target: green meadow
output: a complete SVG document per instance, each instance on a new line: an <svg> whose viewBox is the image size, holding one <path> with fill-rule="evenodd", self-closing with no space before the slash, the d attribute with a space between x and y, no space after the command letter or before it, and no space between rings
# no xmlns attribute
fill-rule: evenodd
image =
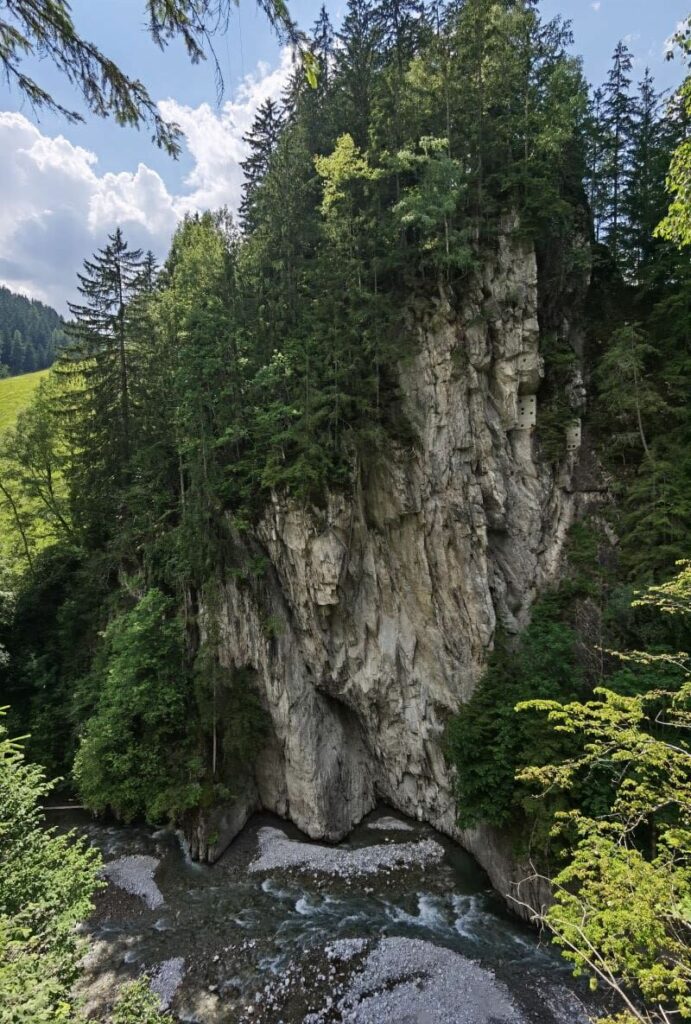
<svg viewBox="0 0 691 1024"><path fill-rule="evenodd" d="M41 370L35 372L7 378L0 379L0 431L12 426L18 415L30 402L33 393L38 384L47 374L49 370Z"/></svg>

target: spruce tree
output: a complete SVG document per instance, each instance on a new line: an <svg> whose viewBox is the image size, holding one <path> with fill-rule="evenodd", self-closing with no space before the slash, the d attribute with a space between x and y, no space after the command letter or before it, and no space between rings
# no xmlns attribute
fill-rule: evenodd
<svg viewBox="0 0 691 1024"><path fill-rule="evenodd" d="M624 191L627 178L630 173L631 144L634 116L634 104L630 94L632 57L625 43L620 41L615 49L609 74L603 89L604 96L603 119L606 133L605 182L605 202L604 217L606 224L605 237L615 259L619 259L622 240Z"/></svg>
<svg viewBox="0 0 691 1024"><path fill-rule="evenodd" d="M245 177L239 213L242 226L248 232L257 227L257 216L255 206L256 194L269 169L271 158L277 146L284 123L284 117L275 101L269 97L258 109L250 131L242 137L248 145L251 152L241 164Z"/></svg>
<svg viewBox="0 0 691 1024"><path fill-rule="evenodd" d="M647 67L633 101L629 150L630 156L626 171L621 206L624 217L624 224L621 231L621 261L628 276L635 281L640 281L644 266L649 260L655 247L653 232L664 210L664 175L668 159L667 148L664 144L664 123L660 116L660 98L656 91L650 71Z"/></svg>
<svg viewBox="0 0 691 1024"><path fill-rule="evenodd" d="M379 0L372 9L373 21L378 31L379 43L386 52L391 54L400 76L417 49L425 17L425 6L418 0Z"/></svg>
<svg viewBox="0 0 691 1024"><path fill-rule="evenodd" d="M604 104L604 90L599 87L593 91L589 106L589 112L586 126L587 138L587 161L586 180L588 199L591 212L595 241L600 242L605 214L605 193L606 135L603 110Z"/></svg>
<svg viewBox="0 0 691 1024"><path fill-rule="evenodd" d="M151 265L140 249L130 249L119 228L108 239L108 244L84 264L84 272L78 275L82 303L68 303L73 320L67 327L71 341L61 360L61 372L71 378L72 384L66 388L65 410L70 416L66 427L75 451L74 469L79 482L74 485L86 497L86 517L90 526L100 530L108 520L105 510L114 511L113 501L126 482L132 447L131 373L138 339L135 300L148 286Z"/></svg>
<svg viewBox="0 0 691 1024"><path fill-rule="evenodd" d="M379 32L370 6L366 0L348 0L348 5L342 28L337 37L340 44L336 56L338 80L340 122L346 126L356 145L361 148L367 148L374 93L375 76L380 62Z"/></svg>
<svg viewBox="0 0 691 1024"><path fill-rule="evenodd" d="M312 51L318 63L318 76L317 91L323 94L327 92L333 76L334 46L335 37L333 27L326 7L323 3L312 31Z"/></svg>

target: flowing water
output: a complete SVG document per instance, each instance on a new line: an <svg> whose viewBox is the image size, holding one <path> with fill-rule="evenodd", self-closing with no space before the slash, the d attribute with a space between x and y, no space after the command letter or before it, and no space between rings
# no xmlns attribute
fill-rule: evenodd
<svg viewBox="0 0 691 1024"><path fill-rule="evenodd" d="M313 871L277 870L266 873L247 872L256 855L258 830L269 825L302 842L308 842L294 827L269 815L256 816L213 868L190 863L177 836L168 830L100 825L79 812L54 812L50 817L61 828L74 827L102 851L105 861L140 854L157 860L155 880L164 902L155 908L111 883L98 898L96 911L87 926L92 951L87 958L86 1004L95 1011L106 1005L118 983L145 970L151 975L165 961L183 976L171 1007L181 1020L212 1024L255 1020L273 1024L301 1024L313 1010L324 1010L319 1021L361 1020L324 1009L346 970L323 951L339 939L370 939L370 947L385 937L403 936L450 949L490 969L517 1009L517 1018L530 1024L574 1024L584 1020L581 990L575 989L565 965L552 951L540 945L534 932L509 915L472 857L425 825L407 822L408 831L371 829L371 820L358 827L341 847L348 850L376 844L409 842L431 837L445 848L442 862L425 866L385 869L374 875L349 879ZM447 1006L442 1010L410 1011L407 1021L471 1020Z"/></svg>

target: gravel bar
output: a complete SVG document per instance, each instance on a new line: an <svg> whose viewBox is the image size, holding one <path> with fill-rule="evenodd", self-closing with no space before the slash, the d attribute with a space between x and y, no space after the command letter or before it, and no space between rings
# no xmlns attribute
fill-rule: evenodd
<svg viewBox="0 0 691 1024"><path fill-rule="evenodd" d="M151 977L150 986L151 991L159 997L161 1011L168 1009L176 992L183 981L185 961L183 957L175 957L162 962Z"/></svg>
<svg viewBox="0 0 691 1024"><path fill-rule="evenodd" d="M333 1019L334 1008L344 1024L382 1024L387 1021L403 1024L525 1024L525 1019L515 1006L505 986L495 978L493 973L458 953L422 940L395 937L382 939L370 952L360 970L355 973L335 1005L329 1000L323 1009L304 1016L303 1024L322 1024Z"/></svg>
<svg viewBox="0 0 691 1024"><path fill-rule="evenodd" d="M376 874L380 871L439 863L444 857L444 848L432 839L424 839L417 842L380 844L354 849L336 848L310 844L290 839L280 829L265 827L258 831L259 854L249 865L249 872L265 872L282 869L296 868L346 878L351 878Z"/></svg>
<svg viewBox="0 0 691 1024"><path fill-rule="evenodd" d="M164 904L164 898L154 879L154 875L160 862L156 857L141 855L130 855L106 863L102 869L102 874L114 884L125 891L142 899L150 909L154 909Z"/></svg>

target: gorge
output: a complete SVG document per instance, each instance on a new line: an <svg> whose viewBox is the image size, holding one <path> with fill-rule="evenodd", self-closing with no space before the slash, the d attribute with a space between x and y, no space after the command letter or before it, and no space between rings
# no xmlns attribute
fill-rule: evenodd
<svg viewBox="0 0 691 1024"><path fill-rule="evenodd" d="M633 54L620 41L602 87L589 87L566 20L542 17L537 0L349 0L336 32L325 7L308 38L279 3L259 4L296 51L283 92L257 98L251 129L242 138L244 186L236 209L183 208L164 261L131 244L125 222L85 259L53 366L34 381L10 380L24 404L0 418L0 566L0 968L0 1024L249 1024L587 1024L662 1024L690 1018L691 680L690 443L689 76L672 95L659 92L648 70L635 86ZM180 136L141 86L82 43L63 4L49 4L40 21L82 57L84 100L130 125L148 124L162 149L177 154ZM225 23L222 0L146 3L149 31L161 48L180 35L194 63ZM668 43L683 62L691 56L688 20Z"/></svg>
<svg viewBox="0 0 691 1024"><path fill-rule="evenodd" d="M214 861L255 809L263 808L288 818L311 838L335 841L348 834L379 799L457 839L476 856L502 894L527 873L492 830L458 831L451 774L441 749L445 721L471 693L481 673L498 624L514 637L527 622L534 597L558 580L568 527L604 502L606 494L593 452L567 452L564 426L561 461L554 465L541 458L535 442L535 421L523 423L519 409L527 397L537 395L545 372L540 349L537 260L531 246L515 239L516 225L508 223L495 251L455 311L443 296L409 328L417 335L416 354L401 370L404 413L416 434L408 448L392 446L369 471L352 497L330 494L323 509L310 509L274 498L247 544L248 555L266 555L270 567L254 588L228 580L222 589L218 659L229 669L250 669L271 720L271 737L239 798L195 822L188 832L194 857ZM585 272L569 307L559 309L557 328L574 351L583 351L583 329L579 320L588 282ZM573 419L585 411L581 369L575 363L570 388ZM275 635L267 638L263 622L273 622Z"/></svg>

